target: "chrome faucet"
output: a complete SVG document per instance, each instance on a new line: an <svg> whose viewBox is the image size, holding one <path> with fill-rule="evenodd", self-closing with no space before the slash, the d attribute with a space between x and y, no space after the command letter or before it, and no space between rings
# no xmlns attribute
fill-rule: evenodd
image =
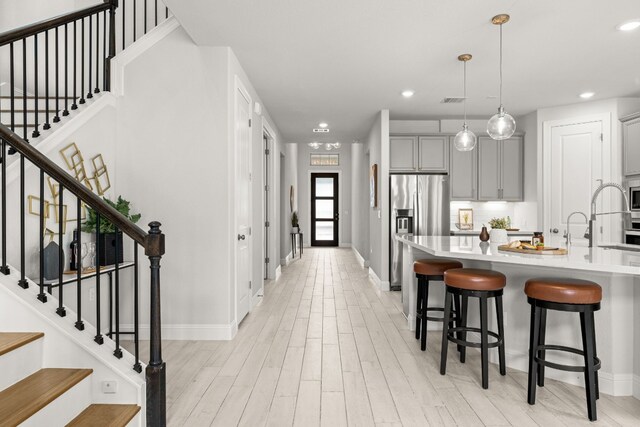
<svg viewBox="0 0 640 427"><path fill-rule="evenodd" d="M585 223L588 224L589 222L587 215L580 211L575 211L571 213L570 213L568 217L566 222L567 226L567 229L563 237L567 240L566 241L567 246L569 246L571 242L570 223L570 221L573 215L578 214L582 215L585 219ZM585 233L585 238L589 238L589 230L588 227Z"/></svg>
<svg viewBox="0 0 640 427"><path fill-rule="evenodd" d="M619 213L625 215L630 219L631 213L629 209L629 202L626 190L619 184L610 182L601 184L595 191L591 200L591 216L589 222L588 239L589 237L589 247L593 247L595 239L595 224L597 216L606 215L617 214ZM602 213L597 213L596 201L601 192L608 187L617 188L621 193L624 199L625 210Z"/></svg>

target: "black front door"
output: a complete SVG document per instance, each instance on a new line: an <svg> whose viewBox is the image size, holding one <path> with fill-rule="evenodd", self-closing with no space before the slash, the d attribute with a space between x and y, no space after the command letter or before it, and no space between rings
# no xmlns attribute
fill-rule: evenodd
<svg viewBox="0 0 640 427"><path fill-rule="evenodd" d="M311 246L338 246L339 206L338 196L339 186L337 173L311 173Z"/></svg>

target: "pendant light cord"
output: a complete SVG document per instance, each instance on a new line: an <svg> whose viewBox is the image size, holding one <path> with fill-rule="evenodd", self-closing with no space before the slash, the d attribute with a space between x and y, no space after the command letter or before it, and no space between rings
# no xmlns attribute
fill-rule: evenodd
<svg viewBox="0 0 640 427"><path fill-rule="evenodd" d="M466 71L467 61L464 61L463 66L464 66L463 79L464 105L464 124L466 127L467 123L467 107L466 109L467 104L467 100L466 79Z"/></svg>
<svg viewBox="0 0 640 427"><path fill-rule="evenodd" d="M502 99L503 77L503 41L502 30L503 24L500 24L500 65L499 63L500 69L500 85L499 89L500 101L500 107L502 107Z"/></svg>

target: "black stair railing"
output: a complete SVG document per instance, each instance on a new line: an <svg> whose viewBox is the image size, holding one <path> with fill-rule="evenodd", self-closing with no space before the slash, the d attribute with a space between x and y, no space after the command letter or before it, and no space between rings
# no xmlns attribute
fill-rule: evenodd
<svg viewBox="0 0 640 427"><path fill-rule="evenodd" d="M137 373L142 371L139 350L139 317L140 307L138 275L139 268L138 247L143 247L150 266L149 298L150 328L150 354L145 373L146 381L147 426L166 426L166 387L165 364L162 359L161 336L160 262L165 250L165 235L160 231L160 222L151 222L149 232L144 231L52 161L5 125L0 124L0 142L2 155L12 148L20 157L20 186L18 199L7 202L7 182L7 166L5 161L0 166L1 213L0 224L2 259L0 266L0 274L10 275L8 243L19 253L10 257L20 263L19 287L28 288L30 283L26 275L26 253L38 249L38 270L36 283L38 287L37 299L46 305L49 295L54 295L56 290L58 303L53 309L61 317L66 317L65 288L76 292L74 326L81 331L85 329L86 312L95 309L95 323L96 334L93 340L99 345L106 345L105 334L114 342L114 357L123 358L120 340L122 335L129 335L133 338L135 362L132 367ZM58 248L64 248L68 221L77 227L76 268L71 274L65 274L64 254L57 249L55 279L47 281L46 272L51 273L49 264L45 265L45 241L48 234L57 234ZM95 236L96 248L95 267L83 265L82 216L83 204L95 213ZM132 306L133 329L129 331L120 330L123 275L126 271L132 272L131 284ZM105 247L101 244L104 233L100 225L103 221L109 221L115 229L115 256L103 263ZM95 306L83 307L83 282L95 279ZM27 216L26 207L37 204L37 232L34 220L27 234L26 220ZM128 262L120 258L120 247L131 242L133 260ZM24 197L26 186L38 189L37 203ZM103 324L104 314L101 310L105 296L109 302L108 327ZM57 217L57 230L51 231L45 226L51 214ZM47 201L44 182L55 196L52 202ZM16 213L19 217L19 228L7 220L15 221ZM76 219L67 221L68 210ZM109 279L101 282L102 275Z"/></svg>
<svg viewBox="0 0 640 427"><path fill-rule="evenodd" d="M0 34L0 57L6 64L0 63L1 82L6 80L7 85L0 95L0 122L20 134L25 141L40 137L41 131L49 129L97 93L110 90L111 80L111 63L118 50L123 50L164 20L169 17L169 12L162 2L142 0L104 0L102 3L19 28ZM9 154L15 154L15 149L10 148ZM159 15L158 11L163 9L165 13Z"/></svg>

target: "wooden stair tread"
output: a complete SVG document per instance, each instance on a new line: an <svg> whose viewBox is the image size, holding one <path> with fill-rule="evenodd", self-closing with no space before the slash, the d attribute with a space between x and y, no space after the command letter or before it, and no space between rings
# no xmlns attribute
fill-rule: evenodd
<svg viewBox="0 0 640 427"><path fill-rule="evenodd" d="M0 426L16 426L23 422L81 381L92 373L93 369L70 369L46 368L39 371L0 392Z"/></svg>
<svg viewBox="0 0 640 427"><path fill-rule="evenodd" d="M93 404L88 407L68 424L67 427L125 427L135 416L141 409L138 405L120 404Z"/></svg>
<svg viewBox="0 0 640 427"><path fill-rule="evenodd" d="M0 333L0 356L12 351L44 336L44 333L31 333L13 332L11 333Z"/></svg>

